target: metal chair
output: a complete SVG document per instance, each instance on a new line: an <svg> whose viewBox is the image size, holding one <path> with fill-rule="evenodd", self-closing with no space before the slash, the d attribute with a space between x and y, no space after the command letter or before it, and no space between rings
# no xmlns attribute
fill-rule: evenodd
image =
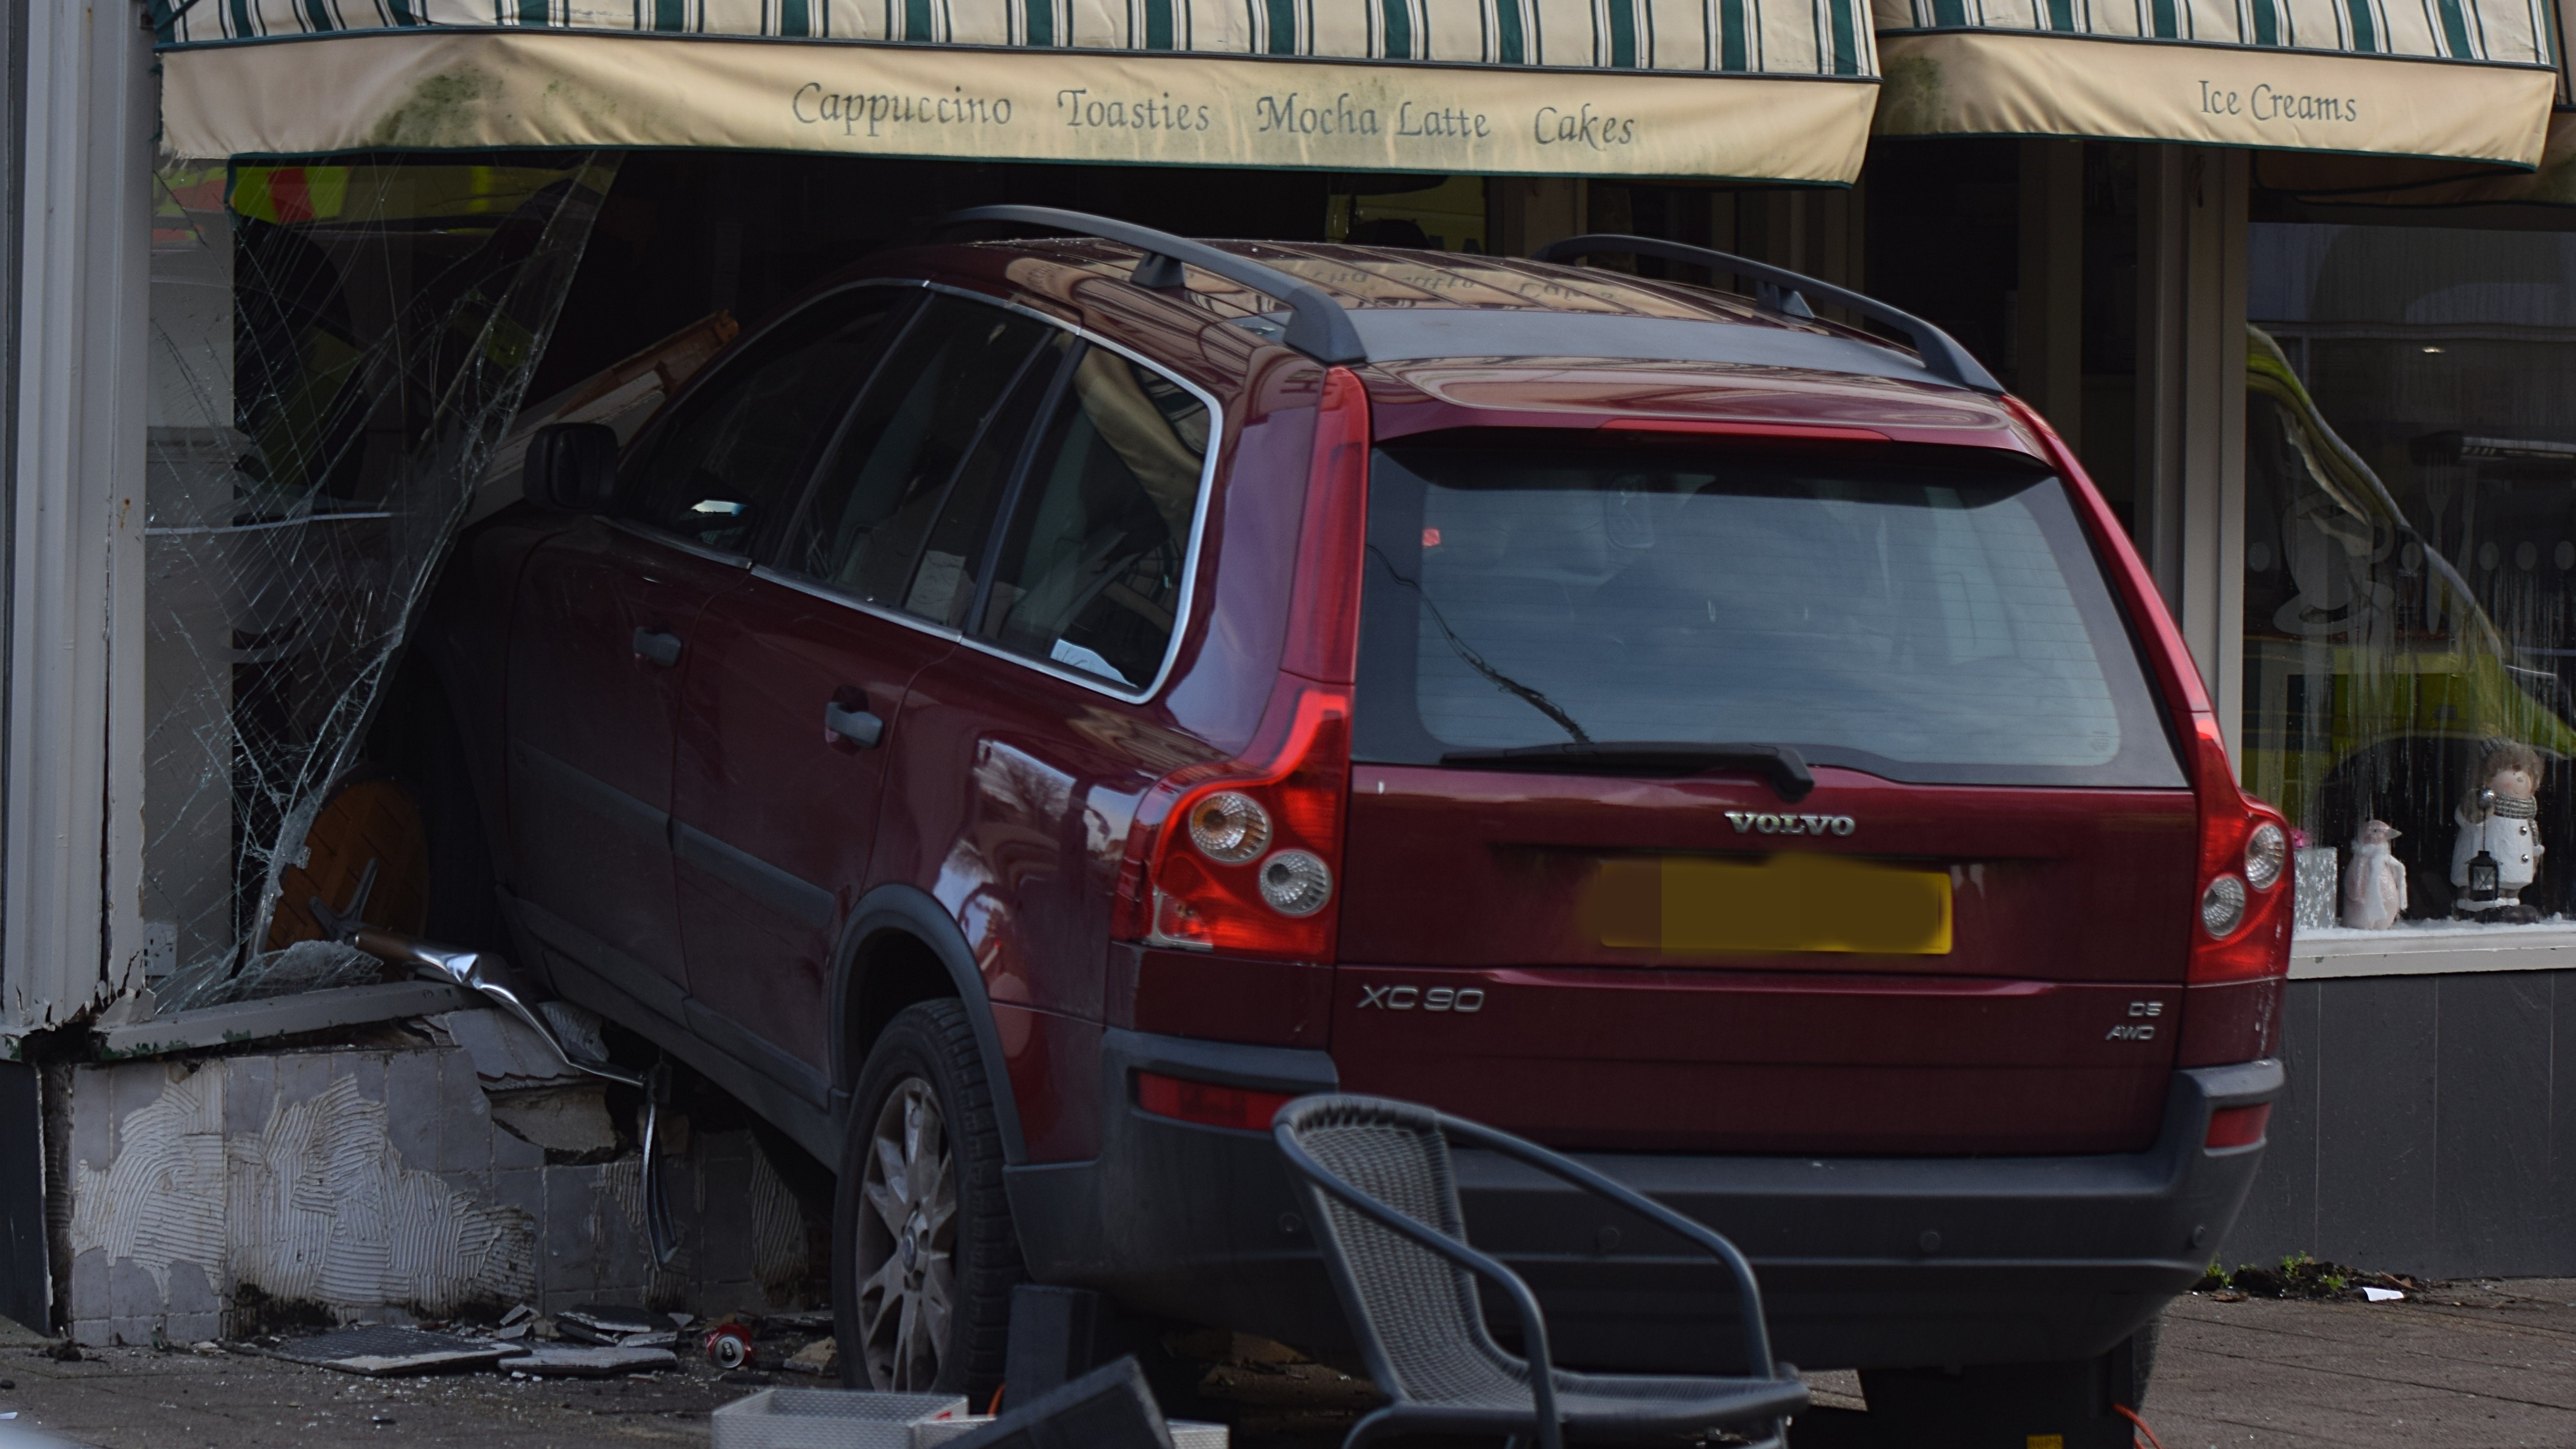
<svg viewBox="0 0 2576 1449"><path fill-rule="evenodd" d="M1391 1401L1351 1429L1345 1449L1394 1432L1507 1434L1513 1448L1562 1449L1564 1437L1637 1439L1702 1434L1714 1429L1763 1434L1764 1449L1785 1443L1785 1419L1808 1406L1808 1392L1794 1374L1775 1371L1757 1285L1745 1259L1725 1238L1560 1155L1507 1135L1409 1103L1325 1094L1291 1101L1274 1118L1273 1137L1306 1193L1331 1277L1372 1374ZM1449 1146L1452 1140L1504 1154L1635 1212L1708 1252L1730 1268L1736 1283L1749 1367L1745 1376L1708 1378L1574 1373L1553 1368L1544 1318L1530 1289L1517 1275L1466 1241ZM1514 1304L1529 1358L1514 1357L1499 1346L1485 1326L1475 1276L1495 1284Z"/></svg>

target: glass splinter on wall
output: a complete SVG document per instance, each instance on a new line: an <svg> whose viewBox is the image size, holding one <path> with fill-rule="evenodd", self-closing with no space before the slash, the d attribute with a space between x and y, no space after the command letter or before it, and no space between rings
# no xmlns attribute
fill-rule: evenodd
<svg viewBox="0 0 2576 1449"><path fill-rule="evenodd" d="M428 869L417 802L365 758L365 745L413 617L535 370L616 165L611 157L578 152L466 165L458 158L174 165L157 176L152 258L146 559L144 976L163 1010L374 978L372 965L319 942L306 897L417 930Z"/></svg>
<svg viewBox="0 0 2576 1449"><path fill-rule="evenodd" d="M2249 790L2280 805L2304 834L2298 880L2301 930L2490 930L2561 924L2576 904L2576 636L2576 237L2547 232L2269 223L2252 227L2245 532L2243 773ZM2517 762L2537 765L2536 778L2515 779Z"/></svg>

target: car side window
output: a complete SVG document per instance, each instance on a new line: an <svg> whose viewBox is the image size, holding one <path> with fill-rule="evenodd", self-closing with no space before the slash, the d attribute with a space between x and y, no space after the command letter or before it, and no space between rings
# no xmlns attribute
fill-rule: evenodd
<svg viewBox="0 0 2576 1449"><path fill-rule="evenodd" d="M793 501L817 451L866 380L919 293L910 290L868 286L825 299L753 343L684 402L621 488L621 515L718 550L747 551L771 513Z"/></svg>
<svg viewBox="0 0 2576 1449"><path fill-rule="evenodd" d="M930 300L840 431L780 555L782 566L874 602L903 606L944 619L951 607L968 546L947 529L953 555L945 564L924 563L924 587L914 589L915 565L941 516L950 485L1044 342L1061 331L1026 315L943 294Z"/></svg>
<svg viewBox="0 0 2576 1449"><path fill-rule="evenodd" d="M1030 440L1030 436L1068 355L1080 348L1073 333L1050 329L1002 403L990 414L975 445L958 469L903 596L904 609L952 628L962 625L975 595L1001 495Z"/></svg>
<svg viewBox="0 0 2576 1449"><path fill-rule="evenodd" d="M1132 688L1144 688L1159 673L1182 602L1182 579L1205 472L1212 416L1196 394L1154 371L1103 347L1086 350L1044 427L1002 542L981 632L1002 647Z"/></svg>

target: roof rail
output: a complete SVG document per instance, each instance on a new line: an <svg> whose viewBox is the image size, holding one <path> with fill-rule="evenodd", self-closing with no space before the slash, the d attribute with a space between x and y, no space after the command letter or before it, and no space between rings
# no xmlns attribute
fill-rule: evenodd
<svg viewBox="0 0 2576 1449"><path fill-rule="evenodd" d="M1970 389L2000 396L2006 390L1968 351L1935 325L1879 301L1790 270L1709 249L1658 239L1616 234L1590 234L1549 243L1533 253L1533 260L1553 262L1606 252L1650 256L1753 279L1757 285L1757 299L1764 307L1795 317L1814 317L1803 293L1904 333L1928 371Z"/></svg>
<svg viewBox="0 0 2576 1449"><path fill-rule="evenodd" d="M1366 349L1345 310L1324 290L1279 269L1159 230L1076 211L1023 205L988 205L951 212L933 224L938 227L977 221L1017 223L1121 242L1144 250L1132 280L1138 285L1153 288L1179 287L1185 279L1180 265L1186 263L1282 300L1292 313L1280 340L1287 346L1328 365L1356 365L1367 361Z"/></svg>

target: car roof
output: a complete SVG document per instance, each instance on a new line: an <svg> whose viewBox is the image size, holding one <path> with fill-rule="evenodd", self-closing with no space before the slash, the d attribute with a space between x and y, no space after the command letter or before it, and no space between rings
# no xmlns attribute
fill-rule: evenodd
<svg viewBox="0 0 2576 1449"><path fill-rule="evenodd" d="M2046 453L2002 399L1935 374L1907 347L1820 318L1791 316L1730 292L1592 267L1463 253L1320 242L1206 241L1323 290L1342 308L1369 353L1361 368L1381 404L1440 403L1380 418L1387 429L1409 430L1496 424L1593 426L1616 415L1722 424L1861 427L1892 440ZM1086 236L947 243L876 252L818 290L865 279L931 281L1060 315L1224 395L1251 384L1281 352L1288 313L1276 298L1193 265L1179 288L1136 284L1137 247Z"/></svg>
<svg viewBox="0 0 2576 1449"><path fill-rule="evenodd" d="M1468 357L1563 357L1729 364L1872 377L1961 391L1904 346L1827 320L1791 316L1730 293L1611 270L1475 254L1347 244L1225 240L1204 243L1315 285L1343 308L1374 364ZM1079 281L1129 283L1141 253L1124 243L1084 238L957 243L872 258L871 271L909 261L986 277L1071 302ZM1208 319L1229 322L1275 341L1287 315L1279 301L1246 285L1191 267L1185 288L1140 288Z"/></svg>

